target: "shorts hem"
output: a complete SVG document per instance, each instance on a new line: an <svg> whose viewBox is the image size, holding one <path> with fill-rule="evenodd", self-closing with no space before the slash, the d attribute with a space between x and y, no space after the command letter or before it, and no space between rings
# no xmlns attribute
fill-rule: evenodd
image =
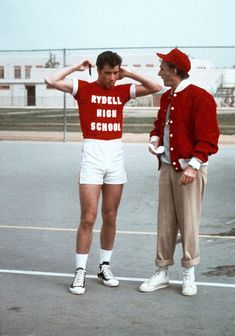
<svg viewBox="0 0 235 336"><path fill-rule="evenodd" d="M78 180L78 184L82 184L85 185L83 184L96 185L102 185L106 184L113 185L122 185L126 183L127 183L127 179L126 181L116 182L109 182L105 181L101 182L81 181Z"/></svg>
<svg viewBox="0 0 235 336"><path fill-rule="evenodd" d="M101 182L102 183L98 182L92 182L88 181L90 182L85 181L85 182L78 181L78 184L85 185L85 184L88 185L102 185L105 183Z"/></svg>
<svg viewBox="0 0 235 336"><path fill-rule="evenodd" d="M110 182L104 181L103 184L115 185L119 185L127 183L127 181L117 182Z"/></svg>

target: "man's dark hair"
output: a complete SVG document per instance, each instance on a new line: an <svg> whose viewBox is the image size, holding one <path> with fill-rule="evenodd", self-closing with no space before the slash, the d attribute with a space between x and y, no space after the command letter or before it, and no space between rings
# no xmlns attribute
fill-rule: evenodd
<svg viewBox="0 0 235 336"><path fill-rule="evenodd" d="M169 68L174 70L175 68L177 76L179 76L182 80L185 79L189 78L189 74L185 72L182 72L184 71L178 69L175 65L169 62L166 62Z"/></svg>
<svg viewBox="0 0 235 336"><path fill-rule="evenodd" d="M122 60L122 59L117 53L110 51L106 51L98 55L96 62L96 66L100 69L101 69L106 65L108 65L113 68L114 67L118 65L121 66Z"/></svg>

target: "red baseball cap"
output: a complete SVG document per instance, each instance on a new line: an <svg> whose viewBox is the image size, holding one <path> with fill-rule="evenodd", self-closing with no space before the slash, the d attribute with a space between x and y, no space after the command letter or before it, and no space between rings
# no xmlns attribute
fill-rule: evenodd
<svg viewBox="0 0 235 336"><path fill-rule="evenodd" d="M177 48L173 48L169 53L165 54L160 53L156 53L158 57L162 59L163 61L168 62L176 66L176 68L186 73L188 73L189 72L191 68L191 64L189 59L187 55L178 49Z"/></svg>

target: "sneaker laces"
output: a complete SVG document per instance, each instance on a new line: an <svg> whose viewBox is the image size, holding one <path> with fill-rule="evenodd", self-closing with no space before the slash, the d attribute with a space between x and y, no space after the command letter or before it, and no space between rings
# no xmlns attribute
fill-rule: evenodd
<svg viewBox="0 0 235 336"><path fill-rule="evenodd" d="M108 280L111 278L114 278L114 275L113 275L109 265L107 265L103 264L101 267L101 272L102 272L105 279Z"/></svg>
<svg viewBox="0 0 235 336"><path fill-rule="evenodd" d="M194 287L195 285L194 280L195 282L194 277L194 276L187 271L185 269L183 272L183 279L184 285L186 285L190 287Z"/></svg>
<svg viewBox="0 0 235 336"><path fill-rule="evenodd" d="M185 271L183 271L183 274L184 280L190 280L190 276L189 272Z"/></svg>
<svg viewBox="0 0 235 336"><path fill-rule="evenodd" d="M150 282L159 276L161 272L166 271L168 270L166 269L157 268L155 272L156 273L152 275L152 277L147 280L147 283L152 283Z"/></svg>
<svg viewBox="0 0 235 336"><path fill-rule="evenodd" d="M160 274L156 272L155 274L154 274L148 279L146 281L147 284L151 284L152 281L154 281L154 279Z"/></svg>
<svg viewBox="0 0 235 336"><path fill-rule="evenodd" d="M85 276L86 272L84 269L80 268L79 267L76 271L74 280L73 285L75 287L84 287Z"/></svg>
<svg viewBox="0 0 235 336"><path fill-rule="evenodd" d="M193 273L192 275L189 271L185 270L183 272L183 276L185 280L195 281L194 280L194 278Z"/></svg>

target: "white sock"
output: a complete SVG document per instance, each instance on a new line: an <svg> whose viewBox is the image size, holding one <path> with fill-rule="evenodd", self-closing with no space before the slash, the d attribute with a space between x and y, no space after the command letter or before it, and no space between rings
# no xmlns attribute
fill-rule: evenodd
<svg viewBox="0 0 235 336"><path fill-rule="evenodd" d="M102 264L104 262L110 262L112 254L112 250L106 250L100 249L100 264Z"/></svg>
<svg viewBox="0 0 235 336"><path fill-rule="evenodd" d="M191 274L194 274L194 271L195 267L193 266L189 267L185 267L182 269Z"/></svg>
<svg viewBox="0 0 235 336"><path fill-rule="evenodd" d="M159 271L167 271L168 270L168 266L160 266L162 267L157 266L156 270Z"/></svg>
<svg viewBox="0 0 235 336"><path fill-rule="evenodd" d="M190 278L193 280L195 280L194 269L196 268L193 266L187 268L183 268L183 275L185 271L187 274L189 274Z"/></svg>
<svg viewBox="0 0 235 336"><path fill-rule="evenodd" d="M76 254L76 269L79 268L81 268L86 269L86 265L88 257L88 254Z"/></svg>

